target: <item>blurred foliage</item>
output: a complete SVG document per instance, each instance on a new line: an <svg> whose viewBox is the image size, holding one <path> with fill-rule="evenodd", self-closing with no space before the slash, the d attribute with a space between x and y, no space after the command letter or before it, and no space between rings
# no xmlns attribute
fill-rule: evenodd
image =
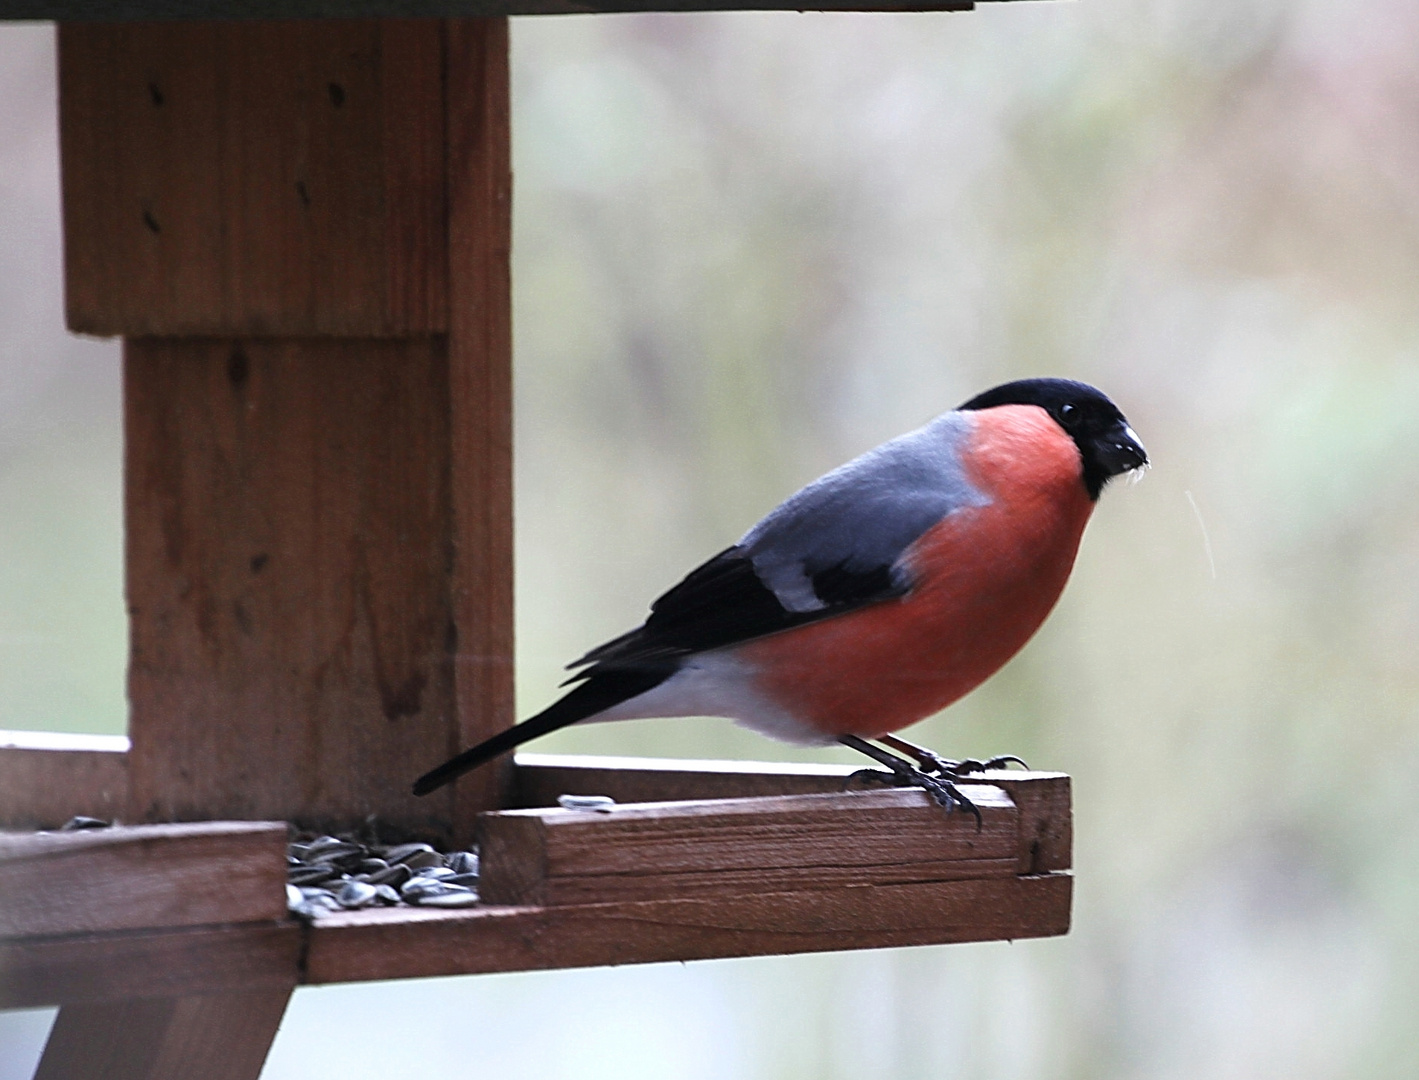
<svg viewBox="0 0 1419 1080"><path fill-rule="evenodd" d="M1179 0L1091 0L1086 4L984 4L975 14L899 16L722 15L523 19L514 30L519 698L524 714L552 698L561 664L642 618L649 601L807 479L998 381L1043 372L1095 381L1125 408L1157 463L1145 483L1105 493L1066 596L1040 636L988 686L915 731L945 753L1015 752L1076 777L1078 884L1074 932L1057 941L301 991L266 1075L396 1076L409 1042L371 1049L366 1030L418 1031L419 1069L467 1060L501 1076L799 1078L1406 1078L1419 1074L1418 871L1419 543L1419 9L1404 0L1249 0L1206 6ZM117 383L113 350L60 335L52 127L44 30L4 30L0 194L0 724L112 730L122 720ZM538 748L699 756L810 757L718 722L649 721L564 732Z"/></svg>

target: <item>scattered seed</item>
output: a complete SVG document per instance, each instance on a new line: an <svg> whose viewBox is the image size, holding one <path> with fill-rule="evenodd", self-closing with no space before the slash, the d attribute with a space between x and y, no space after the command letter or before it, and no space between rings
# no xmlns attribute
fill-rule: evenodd
<svg viewBox="0 0 1419 1080"><path fill-rule="evenodd" d="M433 850L414 852L397 861L402 865L409 866L413 871L432 867L443 868L443 856Z"/></svg>
<svg viewBox="0 0 1419 1080"><path fill-rule="evenodd" d="M302 865L288 870L288 883L298 886L307 885L315 885L339 876L339 872L327 864L317 864L313 865Z"/></svg>
<svg viewBox="0 0 1419 1080"><path fill-rule="evenodd" d="M413 873L407 865L397 864L368 875L368 879L372 884L392 886L396 888L409 880Z"/></svg>
<svg viewBox="0 0 1419 1080"><path fill-rule="evenodd" d="M426 843L411 843L399 845L385 849L382 857L390 864L402 862L409 856L417 852L433 852L432 846Z"/></svg>
<svg viewBox="0 0 1419 1080"><path fill-rule="evenodd" d="M100 819L80 815L71 818L62 826L60 831L74 831L110 828L111 822Z"/></svg>
<svg viewBox="0 0 1419 1080"><path fill-rule="evenodd" d="M479 867L478 856L470 851L457 851L444 856L444 865L458 874L477 874Z"/></svg>
<svg viewBox="0 0 1419 1080"><path fill-rule="evenodd" d="M479 894L472 890L453 887L446 887L446 891L421 896L418 901L419 905L427 907L456 908L475 906L479 901Z"/></svg>
<svg viewBox="0 0 1419 1080"><path fill-rule="evenodd" d="M378 896L377 887L361 881L351 880L346 882L337 896L338 904L347 909L356 909L364 907L373 902Z"/></svg>

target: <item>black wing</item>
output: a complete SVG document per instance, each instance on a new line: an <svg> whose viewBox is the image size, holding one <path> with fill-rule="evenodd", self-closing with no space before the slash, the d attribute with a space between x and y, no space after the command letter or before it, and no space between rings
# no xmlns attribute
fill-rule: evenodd
<svg viewBox="0 0 1419 1080"><path fill-rule="evenodd" d="M621 671L661 666L687 654L728 646L843 613L856 608L903 595L909 587L894 581L891 567L884 566L865 571L850 570L840 565L821 570L812 577L814 591L824 606L810 611L790 611L759 577L750 558L736 544L707 561L655 601L644 625L596 648L568 667L587 668L568 681L576 681L609 670Z"/></svg>

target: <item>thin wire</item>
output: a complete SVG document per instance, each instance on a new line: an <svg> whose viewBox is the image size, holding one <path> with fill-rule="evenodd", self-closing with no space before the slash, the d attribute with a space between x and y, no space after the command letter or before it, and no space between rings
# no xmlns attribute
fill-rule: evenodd
<svg viewBox="0 0 1419 1080"><path fill-rule="evenodd" d="M1216 581L1217 575L1213 553L1208 532L1197 504L1190 490L1185 490L1185 495L1190 505L1201 532L1204 544L1204 548L1212 578Z"/></svg>

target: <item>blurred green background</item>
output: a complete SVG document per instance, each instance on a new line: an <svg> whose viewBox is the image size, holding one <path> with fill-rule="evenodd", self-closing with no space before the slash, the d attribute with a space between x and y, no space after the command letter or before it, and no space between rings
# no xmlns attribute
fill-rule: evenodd
<svg viewBox="0 0 1419 1080"><path fill-rule="evenodd" d="M1089 530L1072 584L1039 638L986 687L914 733L951 755L1011 751L1076 777L1076 928L1062 940L300 990L263 1076L365 1078L438 1074L542 1078L1132 1080L1411 1078L1419 1074L1419 665L1419 8L1409 0L1090 0L985 6L969 15L724 15L522 19L514 22L519 710L550 701L563 663L642 618L648 601L807 479L998 381L1046 372L1094 381L1123 406L1156 462L1144 484L1108 491ZM120 732L124 721L117 348L62 333L51 30L7 26L0 43L0 727ZM718 722L649 721L566 732L537 749L757 758L813 758ZM0 1079L29 1074L52 1012L0 1014Z"/></svg>

